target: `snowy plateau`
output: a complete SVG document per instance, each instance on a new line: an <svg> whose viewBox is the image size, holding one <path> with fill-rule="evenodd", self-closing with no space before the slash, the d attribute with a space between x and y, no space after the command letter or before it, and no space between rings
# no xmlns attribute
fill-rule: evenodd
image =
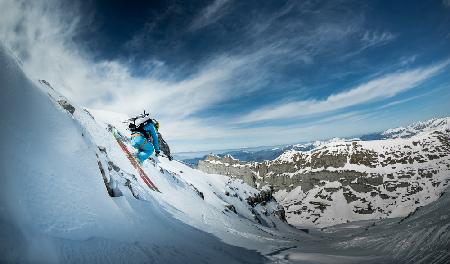
<svg viewBox="0 0 450 264"><path fill-rule="evenodd" d="M7 49L0 47L1 120L0 235L0 263L448 263L450 259L449 247L450 233L450 196L448 192L449 142L448 120L444 130L432 129L411 134L405 130L388 131L392 138L379 141L355 142L331 142L308 152L286 152L274 161L256 164L238 163L252 174L256 165L260 170L249 178L206 173L161 156L159 162L146 160L142 167L161 192L151 191L141 179L108 129L113 124L123 135L130 135L122 122L127 115L83 108L58 93L58 84L30 79ZM323 175L318 180L282 185L295 175ZM400 153L410 152L404 164ZM221 165L222 161L210 159L210 163ZM265 188L267 182L276 189ZM319 220L308 220L306 214Z"/></svg>

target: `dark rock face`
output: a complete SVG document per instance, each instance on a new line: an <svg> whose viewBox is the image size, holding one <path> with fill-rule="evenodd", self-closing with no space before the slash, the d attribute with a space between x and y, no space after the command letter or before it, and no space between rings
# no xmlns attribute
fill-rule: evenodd
<svg viewBox="0 0 450 264"><path fill-rule="evenodd" d="M190 184L189 184L193 189L198 196L203 200L204 200L204 196L203 192L199 191L194 185Z"/></svg>
<svg viewBox="0 0 450 264"><path fill-rule="evenodd" d="M270 189L261 191L257 194L246 198L248 204L253 207L258 204L260 204L265 205L266 203L271 201L274 200L273 195L273 190L271 187Z"/></svg>
<svg viewBox="0 0 450 264"><path fill-rule="evenodd" d="M273 213L277 216L282 220L284 221L288 221L286 219L286 214L284 208L281 206Z"/></svg>
<svg viewBox="0 0 450 264"><path fill-rule="evenodd" d="M75 107L66 100L58 100L58 102L61 106L62 107L71 114L73 114L75 111Z"/></svg>
<svg viewBox="0 0 450 264"><path fill-rule="evenodd" d="M168 160L172 160L172 158L169 145L168 144L164 139L160 132L158 132L158 141L161 151L170 159ZM153 144L153 140L151 136L149 139L152 144Z"/></svg>
<svg viewBox="0 0 450 264"><path fill-rule="evenodd" d="M278 191L290 193L295 191L296 195L281 195L278 202L284 206L286 218L290 223L317 226L324 226L348 221L398 216L409 212L420 206L437 199L442 191L448 184L450 176L450 129L432 131L413 138L405 139L391 139L375 141L346 141L332 142L307 152L288 150L275 160L260 162L242 162L230 156L220 157L211 155L199 162L198 169L208 173L220 174L241 179L252 187L272 186L276 198ZM254 206L270 198L272 194L261 192L258 196L246 198L250 205ZM342 206L348 207L347 216L340 212ZM341 204L339 211L333 208L337 203Z"/></svg>
<svg viewBox="0 0 450 264"><path fill-rule="evenodd" d="M256 175L252 168L246 165L247 164L234 159L230 156L226 156L222 158L212 155L208 155L203 161L199 161L198 168L203 171L207 173L215 173L242 179L244 182L253 187L256 187Z"/></svg>
<svg viewBox="0 0 450 264"><path fill-rule="evenodd" d="M353 164L364 165L371 168L375 168L377 165L378 159L378 155L375 151L364 149L359 145L358 146L357 142L352 142L353 152L350 157L350 164Z"/></svg>
<svg viewBox="0 0 450 264"><path fill-rule="evenodd" d="M237 212L235 206L231 204L227 204L229 205L225 205L226 209L236 214L237 214Z"/></svg>
<svg viewBox="0 0 450 264"><path fill-rule="evenodd" d="M160 146L162 152L164 152L171 161L172 159L172 158L169 145L167 143L162 136L161 133L158 132L158 142Z"/></svg>
<svg viewBox="0 0 450 264"><path fill-rule="evenodd" d="M105 170L104 170L102 165L100 161L98 159L97 163L103 180L106 188L109 195L109 196L114 197L118 197L114 195L114 192L112 188L110 187L109 182L106 176Z"/></svg>

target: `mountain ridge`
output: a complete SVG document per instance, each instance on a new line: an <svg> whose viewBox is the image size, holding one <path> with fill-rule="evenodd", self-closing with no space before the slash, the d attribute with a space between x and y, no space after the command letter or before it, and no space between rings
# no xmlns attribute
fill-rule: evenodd
<svg viewBox="0 0 450 264"><path fill-rule="evenodd" d="M336 141L353 141L357 140L364 141L387 139L396 137L410 137L427 129L439 129L439 127L449 123L450 117L438 117L423 121L414 122L406 127L401 127L391 128L383 131L366 134L355 137L333 138L325 140L318 140L309 142L281 145L252 148L229 150L204 151L198 152L176 153L173 155L178 159L194 167L197 166L199 161L205 159L210 154L216 155L222 157L226 155L230 155L242 161L253 162L261 162L267 160L274 160L285 151L292 150L309 151L321 145Z"/></svg>
<svg viewBox="0 0 450 264"><path fill-rule="evenodd" d="M403 216L413 211L418 207L437 199L450 179L450 145L448 136L450 132L450 118L440 118L413 124L404 128L387 130L385 139L367 141L335 139L329 142L319 143L310 151L286 150L277 158L271 161L255 162L242 162L230 156L210 156L199 162L198 168L204 172L221 174L243 179L247 183L257 188L267 185L272 186L276 192L274 196L285 207L288 222L297 226L314 226L321 227L358 220ZM336 211L337 207L343 209L345 213L341 210Z"/></svg>

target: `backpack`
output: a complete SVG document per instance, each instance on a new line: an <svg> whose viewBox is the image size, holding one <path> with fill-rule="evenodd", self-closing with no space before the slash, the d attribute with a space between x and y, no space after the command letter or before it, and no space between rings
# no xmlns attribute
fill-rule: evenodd
<svg viewBox="0 0 450 264"><path fill-rule="evenodd" d="M144 130L144 128L147 124L151 123L155 126L157 133L159 130L159 123L156 119L150 118L148 113L147 112L146 114L144 109L144 114L142 114L128 120L129 124L129 128L132 133L134 132L138 132L142 133L145 137L147 139L151 138L147 131Z"/></svg>

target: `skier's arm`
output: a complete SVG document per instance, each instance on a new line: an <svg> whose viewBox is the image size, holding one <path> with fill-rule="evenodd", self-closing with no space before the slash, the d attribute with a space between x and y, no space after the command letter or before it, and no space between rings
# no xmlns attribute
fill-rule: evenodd
<svg viewBox="0 0 450 264"><path fill-rule="evenodd" d="M153 124L149 124L149 131L151 135L153 140L153 144L155 148L156 151L159 152L160 152L159 142L158 140L158 136L155 128Z"/></svg>

